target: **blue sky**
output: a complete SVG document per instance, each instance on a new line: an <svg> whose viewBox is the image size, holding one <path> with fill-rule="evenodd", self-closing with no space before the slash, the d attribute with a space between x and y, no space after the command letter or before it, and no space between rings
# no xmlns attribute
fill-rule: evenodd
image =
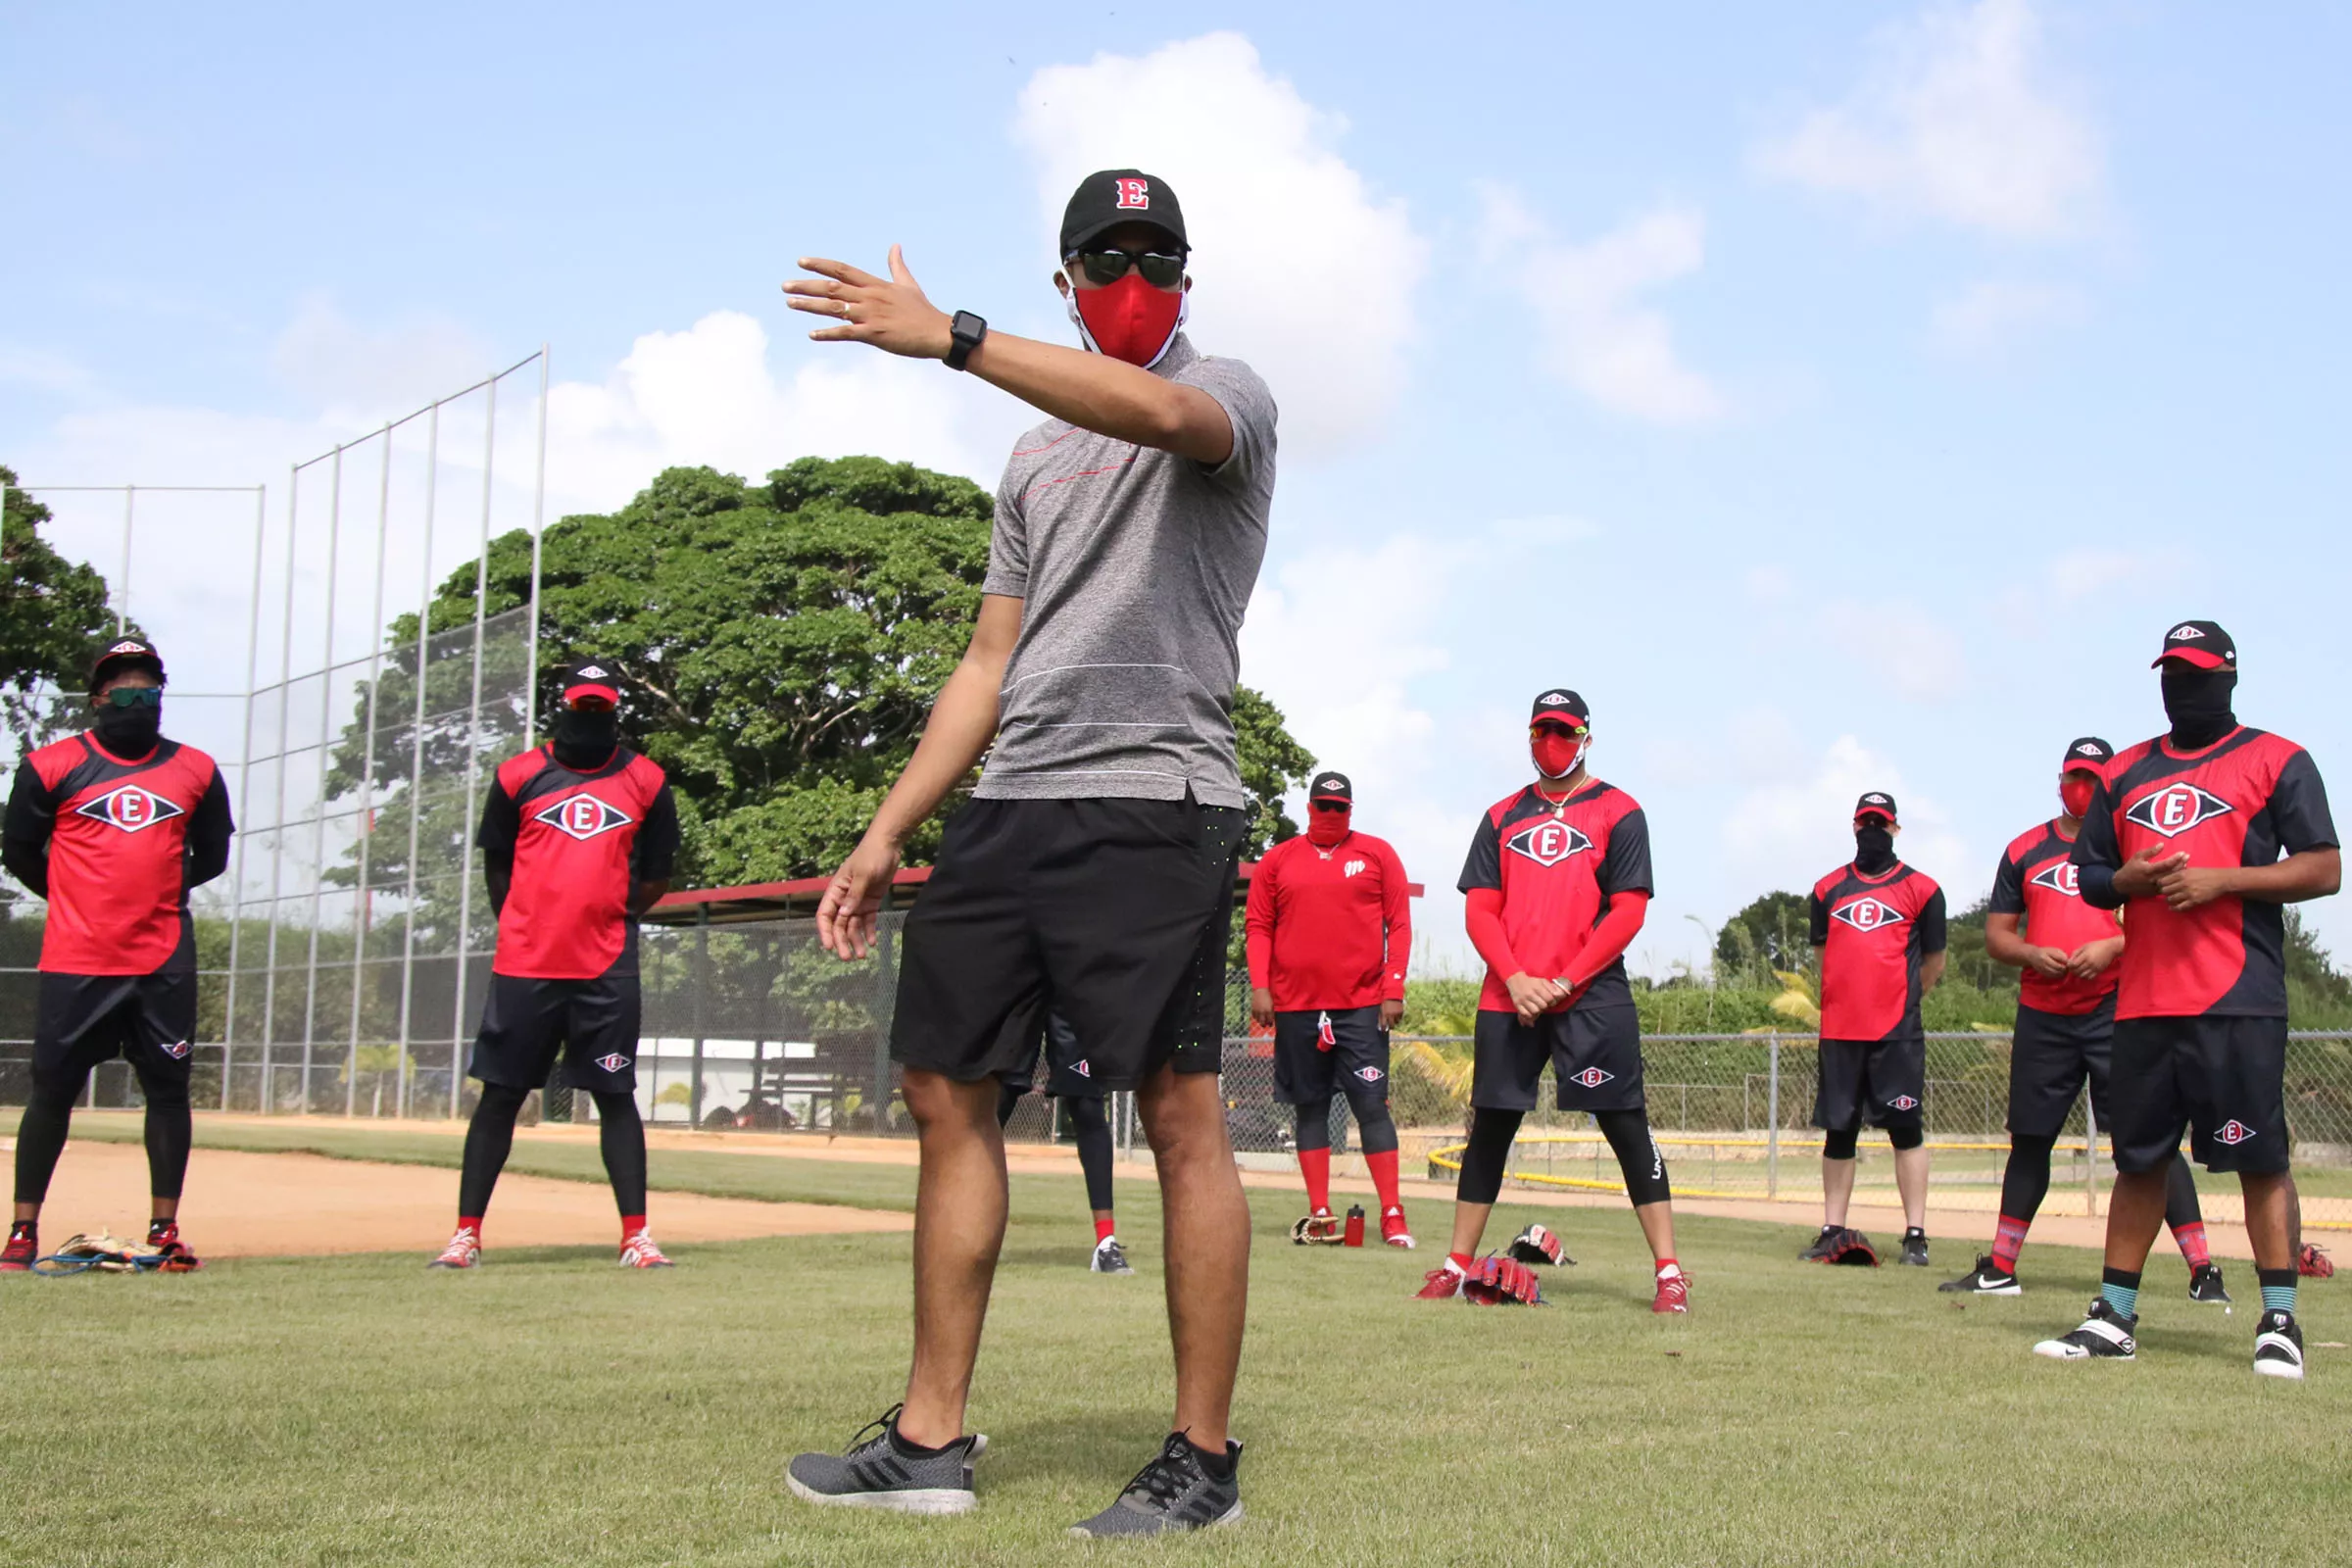
<svg viewBox="0 0 2352 1568"><path fill-rule="evenodd" d="M1660 973L1746 898L1837 865L1859 789L1892 788L1906 805L1908 857L1973 902L2007 838L2048 813L2059 748L2084 730L2129 744L2162 725L2148 658L2171 620L2216 615L2241 644L2241 715L2307 743L2327 770L2345 755L2343 358L2352 345L2341 73L2352 18L2329 7L2226 16L2190 6L1988 0L1950 6L1495 8L1457 33L1430 27L1425 8L1189 8L1183 16L1063 8L901 7L886 40L772 8L416 7L374 18L285 8L139 18L16 7L5 18L0 176L13 235L0 264L0 460L46 483L253 482L550 342L550 482L553 512L616 503L662 463L707 461L752 474L808 452L878 451L993 479L1026 413L981 384L803 338L776 286L811 251L874 264L896 239L935 298L1019 331L1068 336L1048 282L1053 214L1076 172L1138 161L1177 184L1197 230L1195 342L1258 364L1285 410L1276 525L1244 662L1432 890L1421 916L1437 956L1466 957L1450 885L1478 810L1521 781L1527 698L1564 680L1592 703L1596 768L1649 808L1660 894L1636 962ZM192 501L167 523L179 551L141 618L188 644L242 591L247 522ZM105 563L104 516L73 506L62 536ZM2322 931L2352 944L2352 917L2320 905Z"/></svg>

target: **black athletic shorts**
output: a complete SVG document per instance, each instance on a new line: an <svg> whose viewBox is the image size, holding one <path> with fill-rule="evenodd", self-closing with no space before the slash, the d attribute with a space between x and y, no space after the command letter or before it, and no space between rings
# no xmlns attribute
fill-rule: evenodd
<svg viewBox="0 0 2352 1568"><path fill-rule="evenodd" d="M1925 1043L1922 1037L1872 1042L1821 1039L1819 1084L1811 1125L1830 1131L1865 1125L1878 1128L1916 1127L1922 1125L1925 1089Z"/></svg>
<svg viewBox="0 0 2352 1568"><path fill-rule="evenodd" d="M1021 1071L1050 1003L1082 1041L1095 1092L1133 1090L1171 1060L1177 1072L1215 1072L1220 1068L1226 957L1244 812L1185 799L972 800L949 823L936 864L905 925L891 1052L899 1063L965 1082Z"/></svg>
<svg viewBox="0 0 2352 1568"><path fill-rule="evenodd" d="M1379 1004L1348 1009L1280 1011L1275 1014L1275 1101L1292 1105L1327 1105L1335 1091L1387 1097L1390 1062L1390 1036L1379 1025Z"/></svg>
<svg viewBox="0 0 2352 1568"><path fill-rule="evenodd" d="M197 1014L197 978L192 969L134 975L89 976L43 971L38 977L33 1064L35 1084L78 1087L92 1067L121 1055L142 1080L185 1086L189 1081Z"/></svg>
<svg viewBox="0 0 2352 1568"><path fill-rule="evenodd" d="M1058 1012L1048 1008L1043 1030L1030 1036L1024 1060L998 1075L1001 1084L1016 1094L1027 1094L1034 1085L1039 1057L1043 1055L1047 1073L1045 1094L1055 1099L1102 1098L1107 1093L1095 1085L1093 1063L1082 1049L1075 1032ZM1008 1021L1008 1027L1030 1022L1029 1014Z"/></svg>
<svg viewBox="0 0 2352 1568"><path fill-rule="evenodd" d="M2115 1029L2110 1079L2113 1152L2119 1172L2143 1172L2161 1168L2175 1153L2184 1130L2188 1135L2192 1157L2213 1172L2276 1173L2289 1169L2289 1139L2282 1096L2287 1020L2281 1016L2168 1016L2119 1020Z"/></svg>
<svg viewBox="0 0 2352 1568"><path fill-rule="evenodd" d="M1515 1011L1480 1009L1475 1021L1472 1106L1524 1111L1536 1109L1540 1077L1547 1061L1554 1069L1558 1109L1590 1112L1646 1108L1638 1011L1631 1004L1588 1008L1580 1005L1541 1015L1533 1025L1522 1023Z"/></svg>
<svg viewBox="0 0 2352 1568"><path fill-rule="evenodd" d="M561 1052L565 1084L597 1093L633 1093L636 1085L634 1066L640 1036L641 987L637 973L609 974L590 979L527 978L494 974L468 1072L483 1082L520 1090L545 1087Z"/></svg>
<svg viewBox="0 0 2352 1568"><path fill-rule="evenodd" d="M2060 1015L2020 1004L2013 1038L2006 1129L2013 1135L2055 1138L2064 1126L2086 1080L2096 1125L2106 1130L2110 1116L2109 1062L2115 1028L2116 998L2112 992L2089 1013Z"/></svg>

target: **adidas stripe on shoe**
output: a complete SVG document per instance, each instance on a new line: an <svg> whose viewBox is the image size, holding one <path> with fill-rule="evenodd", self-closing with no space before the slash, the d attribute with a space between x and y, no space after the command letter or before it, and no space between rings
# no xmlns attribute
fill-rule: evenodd
<svg viewBox="0 0 2352 1568"><path fill-rule="evenodd" d="M792 1494L811 1503L928 1515L962 1514L974 1508L973 1462L986 1449L986 1436L974 1434L924 1455L906 1454L894 1440L896 1420L904 1405L895 1405L858 1434L847 1452L839 1456L813 1452L797 1455L787 1467L787 1482Z"/></svg>

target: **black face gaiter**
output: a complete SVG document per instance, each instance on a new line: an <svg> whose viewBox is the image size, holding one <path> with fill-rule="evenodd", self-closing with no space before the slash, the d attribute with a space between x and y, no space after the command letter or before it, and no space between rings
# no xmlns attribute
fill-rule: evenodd
<svg viewBox="0 0 2352 1568"><path fill-rule="evenodd" d="M2172 726L2170 738L2173 745L2183 750L2198 750L2218 742L2237 725L2230 705L2238 674L2232 670L2203 670L2176 660L2167 662L2161 672L2163 702Z"/></svg>
<svg viewBox="0 0 2352 1568"><path fill-rule="evenodd" d="M1876 875L1892 867L1895 862L1892 833L1887 827L1873 823L1855 829L1856 848L1855 868L1866 875Z"/></svg>
<svg viewBox="0 0 2352 1568"><path fill-rule="evenodd" d="M93 728L101 745L117 757L132 760L143 758L155 748L160 737L161 706L145 706L122 709L103 704L96 711Z"/></svg>
<svg viewBox="0 0 2352 1568"><path fill-rule="evenodd" d="M591 772L610 762L618 742L618 712L564 710L556 713L552 734L554 758L562 764L576 771Z"/></svg>

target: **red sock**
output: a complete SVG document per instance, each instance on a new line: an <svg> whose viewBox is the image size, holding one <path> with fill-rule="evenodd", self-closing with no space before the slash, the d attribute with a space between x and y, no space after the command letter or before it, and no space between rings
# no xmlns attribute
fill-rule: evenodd
<svg viewBox="0 0 2352 1568"><path fill-rule="evenodd" d="M2200 1220L2186 1223L2175 1229L2176 1240L2184 1258L2192 1270L2204 1267L2211 1261L2204 1223Z"/></svg>
<svg viewBox="0 0 2352 1568"><path fill-rule="evenodd" d="M1992 1254L1994 1265L2003 1272L2015 1276L2016 1264L2032 1222L2003 1214L1998 1217Z"/></svg>
<svg viewBox="0 0 2352 1568"><path fill-rule="evenodd" d="M481 1215L468 1216L461 1215L459 1219L460 1229L470 1229L479 1235L483 1224L483 1219Z"/></svg>
<svg viewBox="0 0 2352 1568"><path fill-rule="evenodd" d="M1384 1211L1400 1206L1398 1185L1398 1152L1393 1150L1380 1152L1366 1152L1363 1157L1375 1185Z"/></svg>
<svg viewBox="0 0 2352 1568"><path fill-rule="evenodd" d="M622 1242L624 1246L635 1236L646 1229L648 1219L642 1214L621 1216L622 1234Z"/></svg>
<svg viewBox="0 0 2352 1568"><path fill-rule="evenodd" d="M1312 1210L1320 1212L1329 1208L1329 1186L1331 1152L1327 1147L1319 1149L1302 1149L1298 1152L1298 1160Z"/></svg>
<svg viewBox="0 0 2352 1568"><path fill-rule="evenodd" d="M1679 1263L1675 1257L1669 1255L1655 1258L1655 1272L1662 1276L1668 1268L1675 1268L1679 1273Z"/></svg>
<svg viewBox="0 0 2352 1568"><path fill-rule="evenodd" d="M1472 1264L1473 1260L1469 1254L1458 1252L1448 1252L1447 1261L1463 1273L1467 1273Z"/></svg>
<svg viewBox="0 0 2352 1568"><path fill-rule="evenodd" d="M1098 1245L1115 1235L1115 1224L1113 1218L1108 1216L1098 1216L1094 1222Z"/></svg>

